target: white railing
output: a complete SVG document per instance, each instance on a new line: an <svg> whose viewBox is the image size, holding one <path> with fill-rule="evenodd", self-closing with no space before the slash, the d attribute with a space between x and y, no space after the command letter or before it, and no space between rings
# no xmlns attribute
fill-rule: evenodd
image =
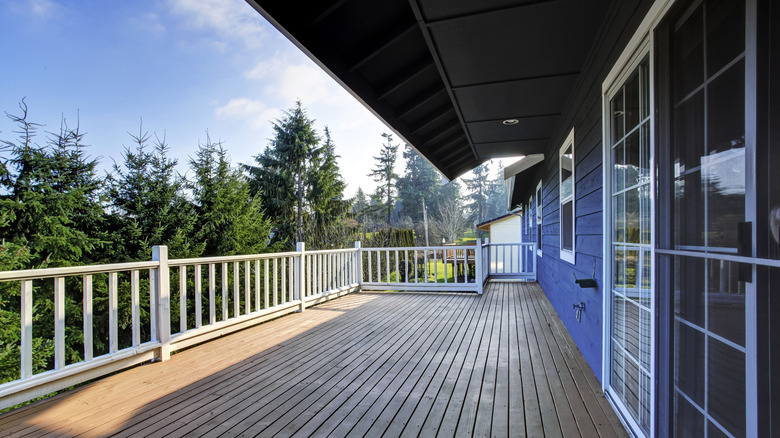
<svg viewBox="0 0 780 438"><path fill-rule="evenodd" d="M483 246L485 255L484 262L487 276L494 278L536 280L536 258L534 250L534 243L490 243Z"/></svg>
<svg viewBox="0 0 780 438"><path fill-rule="evenodd" d="M172 352L288 313L305 310L306 305L358 290L360 278L359 243L352 249L307 252L301 242L295 252L169 260L165 246L154 247L152 261L75 267L0 272L0 283L16 282L21 295L20 320L21 329L18 379L0 385L0 409L5 408L140 363L152 360L167 360ZM66 355L66 333L70 344L74 335L65 332L67 319L83 321L81 351ZM54 321L37 321L33 315L34 307L46 299L53 304ZM70 306L66 312L66 287L70 296L81 301L80 309ZM53 359L36 354L47 343L53 344ZM53 332L53 339L43 339L33 332ZM46 371L34 372L42 363L49 362ZM97 327L102 337L94 336ZM80 328L69 326L69 332Z"/></svg>
<svg viewBox="0 0 780 438"><path fill-rule="evenodd" d="M20 291L20 312L19 369L15 380L0 384L0 410L149 360L167 360L172 352L290 313L304 311L307 305L359 290L457 291L482 293L484 284L491 277L511 276L530 280L536 275L532 244L484 244L478 238L476 245L427 247L361 248L359 241L350 249L307 251L301 242L294 252L169 260L166 246L154 246L151 261L142 262L0 272L0 282L6 291ZM40 304L53 307L53 321L41 321L33 311ZM75 352L73 338L78 340ZM52 346L53 354L45 352Z"/></svg>
<svg viewBox="0 0 780 438"><path fill-rule="evenodd" d="M483 283L481 242L475 245L422 247L372 248L361 249L360 254L362 270L361 290L402 290L415 291L426 290L449 291L472 291L482 294Z"/></svg>

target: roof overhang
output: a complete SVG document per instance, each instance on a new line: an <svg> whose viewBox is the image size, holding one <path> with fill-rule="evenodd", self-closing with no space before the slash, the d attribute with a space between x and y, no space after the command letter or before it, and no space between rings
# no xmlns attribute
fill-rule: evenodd
<svg viewBox="0 0 780 438"><path fill-rule="evenodd" d="M492 158L548 152L556 128L607 16L611 0L555 0L551 1L509 0L379 0L375 1L337 0L314 2L263 0L246 0L313 60L451 180Z"/></svg>
<svg viewBox="0 0 780 438"><path fill-rule="evenodd" d="M533 154L522 158L504 169L504 173L507 201L507 209L512 209L523 204L522 196L526 193L533 182L533 179L536 174L536 170L540 164L544 162L544 154Z"/></svg>

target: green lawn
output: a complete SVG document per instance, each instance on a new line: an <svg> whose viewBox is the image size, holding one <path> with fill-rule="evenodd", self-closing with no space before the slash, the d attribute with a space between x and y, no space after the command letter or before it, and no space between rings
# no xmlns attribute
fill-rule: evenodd
<svg viewBox="0 0 780 438"><path fill-rule="evenodd" d="M440 260L437 260L435 266L433 260L428 260L428 283L445 283L445 271L444 262ZM453 264L450 260L447 264L446 281L447 283L451 283L455 282L455 278ZM395 272L390 272L390 282L395 282L397 277ZM423 281L424 272L418 272L418 282L422 283ZM414 283L414 273L412 272L409 276L409 281ZM400 281L405 281L405 274L400 271ZM459 277L458 281L463 281L463 279ZM459 267L463 263L459 262Z"/></svg>

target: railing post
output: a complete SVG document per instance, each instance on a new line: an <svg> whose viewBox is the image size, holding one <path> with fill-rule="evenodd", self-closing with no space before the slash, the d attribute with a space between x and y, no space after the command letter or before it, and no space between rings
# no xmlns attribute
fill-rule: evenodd
<svg viewBox="0 0 780 438"><path fill-rule="evenodd" d="M305 309L304 289L305 283L305 262L304 258L305 254L305 242L297 242L296 247L298 254L295 259L294 275L296 279L294 287L294 298L300 301L299 308L299 312L303 312Z"/></svg>
<svg viewBox="0 0 780 438"><path fill-rule="evenodd" d="M482 253L483 251L481 238L477 238L475 248L475 272L476 276L477 290L478 294L483 294L483 284L482 263Z"/></svg>
<svg viewBox="0 0 780 438"><path fill-rule="evenodd" d="M152 247L152 260L160 263L154 274L155 291L154 310L157 316L157 337L161 345L158 351L155 352L155 360L160 361L167 361L170 357L170 279L168 263L168 255L167 246L162 245Z"/></svg>
<svg viewBox="0 0 780 438"><path fill-rule="evenodd" d="M362 256L361 241L355 241L354 246L357 250L355 253L356 260L355 264L356 274L356 279L358 286L358 292L363 282L363 277Z"/></svg>

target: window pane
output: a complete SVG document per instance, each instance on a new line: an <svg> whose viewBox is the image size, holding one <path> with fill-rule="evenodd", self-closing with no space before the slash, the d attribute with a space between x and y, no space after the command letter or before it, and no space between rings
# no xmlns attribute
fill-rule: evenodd
<svg viewBox="0 0 780 438"><path fill-rule="evenodd" d="M745 5L743 1L735 0L709 1L706 6L707 40L707 68L708 76L712 76L745 50Z"/></svg>
<svg viewBox="0 0 780 438"><path fill-rule="evenodd" d="M650 184L645 184L639 187L640 205L640 239L642 244L651 244L651 223L652 219L651 215Z"/></svg>
<svg viewBox="0 0 780 438"><path fill-rule="evenodd" d="M612 144L615 144L616 142L621 140L624 135L624 119L623 96L622 88L613 98L611 102L612 123Z"/></svg>
<svg viewBox="0 0 780 438"><path fill-rule="evenodd" d="M745 109L744 82L745 67L744 60L737 63L712 82L708 87L707 104L707 153L711 154L737 148L744 148L744 134Z"/></svg>
<svg viewBox="0 0 780 438"><path fill-rule="evenodd" d="M705 209L703 189L701 182L701 176L699 170L687 174L675 181L674 222L674 243L676 247L682 245L700 247L704 245L705 226L704 215Z"/></svg>
<svg viewBox="0 0 780 438"><path fill-rule="evenodd" d="M613 163L612 170L612 176L613 192L623 190L625 187L625 166L624 147L624 143L621 142L613 148L612 153L613 154L612 159Z"/></svg>
<svg viewBox="0 0 780 438"><path fill-rule="evenodd" d="M703 175L707 198L707 228L706 233L708 247L738 249L738 237L737 228L739 223L745 221L745 170L744 149L738 149L703 158L705 165Z"/></svg>
<svg viewBox="0 0 780 438"><path fill-rule="evenodd" d="M739 272L741 265L736 263L719 260L707 260L707 304L708 316L707 329L741 346L745 346L745 283L739 281Z"/></svg>
<svg viewBox="0 0 780 438"><path fill-rule="evenodd" d="M703 26L703 18L701 12L701 6L694 12L673 35L674 45L673 49L674 87L674 101L677 102L692 91L703 82L704 76Z"/></svg>
<svg viewBox="0 0 780 438"><path fill-rule="evenodd" d="M561 248L565 250L573 250L573 200L561 204L561 209Z"/></svg>
<svg viewBox="0 0 780 438"><path fill-rule="evenodd" d="M703 259L688 257L675 257L674 275L675 287L675 314L676 316L701 327L705 327L704 294L705 290L704 279L704 263Z"/></svg>
<svg viewBox="0 0 780 438"><path fill-rule="evenodd" d="M705 335L701 332L676 321L674 337L674 381L679 391L683 393L694 402L700 406L704 406L705 384Z"/></svg>
<svg viewBox="0 0 780 438"><path fill-rule="evenodd" d="M700 164L700 158L704 153L704 92L699 92L674 110L674 141L673 148L674 172L675 176L680 176L685 172L697 168Z"/></svg>
<svg viewBox="0 0 780 438"><path fill-rule="evenodd" d="M630 131L637 126L640 119L640 98L639 75L639 71L635 70L633 74L629 78L624 86L625 94L625 131Z"/></svg>
<svg viewBox="0 0 780 438"><path fill-rule="evenodd" d="M680 394L676 393L674 399L674 423L674 437L679 438L700 437L704 436L704 418L702 413L692 405Z"/></svg>
<svg viewBox="0 0 780 438"><path fill-rule="evenodd" d="M625 191L626 201L626 215L625 219L626 223L626 241L630 243L639 243L640 238L639 219L640 213L639 192L639 188L635 188L626 192Z"/></svg>
<svg viewBox="0 0 780 438"><path fill-rule="evenodd" d="M613 238L615 242L626 242L625 229L625 195L622 193L617 195L613 196L612 214L613 218Z"/></svg>
<svg viewBox="0 0 780 438"><path fill-rule="evenodd" d="M710 337L708 341L708 384L707 391L708 411L712 416L716 420L730 432L736 436L746 436L746 418L745 407L746 403L745 388L745 354L715 339Z"/></svg>
<svg viewBox="0 0 780 438"><path fill-rule="evenodd" d="M625 186L628 187L634 186L640 182L639 174L640 160L640 131L635 131L626 138L625 149Z"/></svg>

